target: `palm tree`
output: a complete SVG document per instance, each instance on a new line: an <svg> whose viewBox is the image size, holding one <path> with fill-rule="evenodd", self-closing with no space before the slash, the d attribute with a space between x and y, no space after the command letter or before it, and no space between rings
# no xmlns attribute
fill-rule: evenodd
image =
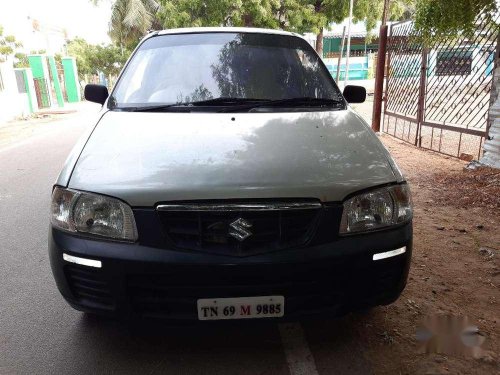
<svg viewBox="0 0 500 375"><path fill-rule="evenodd" d="M116 0L113 4L111 17L109 34L112 40L120 46L123 52L123 47L134 47L138 40L146 34L155 24L155 15L160 5L154 0Z"/></svg>

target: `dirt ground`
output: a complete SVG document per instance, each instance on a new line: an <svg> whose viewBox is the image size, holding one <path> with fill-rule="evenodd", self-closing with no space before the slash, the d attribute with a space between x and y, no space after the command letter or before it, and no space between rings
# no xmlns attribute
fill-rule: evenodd
<svg viewBox="0 0 500 375"><path fill-rule="evenodd" d="M55 122L73 117L77 111L81 111L85 109L92 108L88 103L84 102L68 104L67 103L65 109L55 110L48 110L32 115L25 119L20 118L5 122L0 122L0 148L6 147L14 143L21 142L34 136L46 133L53 126Z"/></svg>
<svg viewBox="0 0 500 375"><path fill-rule="evenodd" d="M413 258L407 287L398 301L392 305L375 309L366 319L367 358L374 364L377 374L500 374L500 335L499 328L500 310L499 306L500 254L500 171L489 169L471 171L463 168L467 163L432 152L422 150L386 135L381 135L381 139L394 157L410 183L414 204L414 241ZM417 329L424 318L435 314L467 317L479 328L479 332L485 339L480 351L474 355L420 354L421 345L416 338Z"/></svg>
<svg viewBox="0 0 500 375"><path fill-rule="evenodd" d="M53 123L65 116L59 115L57 116L46 116L42 117L16 120L11 121L0 125L0 148L9 146L14 143L19 142L34 136L47 132L49 127L53 125Z"/></svg>

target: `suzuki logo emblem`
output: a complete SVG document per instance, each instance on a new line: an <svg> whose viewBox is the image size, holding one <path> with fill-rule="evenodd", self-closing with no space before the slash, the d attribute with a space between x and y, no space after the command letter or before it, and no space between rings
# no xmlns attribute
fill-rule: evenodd
<svg viewBox="0 0 500 375"><path fill-rule="evenodd" d="M229 234L241 242L252 235L253 233L249 230L254 225L248 221L242 218L238 218L238 219L231 223L230 222L230 227Z"/></svg>

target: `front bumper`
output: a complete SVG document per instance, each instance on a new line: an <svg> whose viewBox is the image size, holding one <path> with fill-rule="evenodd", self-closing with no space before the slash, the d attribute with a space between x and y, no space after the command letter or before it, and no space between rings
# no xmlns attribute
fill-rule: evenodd
<svg viewBox="0 0 500 375"><path fill-rule="evenodd" d="M76 309L93 313L129 317L159 317L169 319L197 320L196 300L200 298L215 298L278 295L285 296L285 318L295 319L300 316L321 313L338 315L357 309L390 303L397 299L405 286L410 265L412 248L412 223L396 228L367 234L337 238L334 242L310 247L256 255L243 258L187 251L150 247L144 245L90 240L51 228L49 232L49 252L52 269L58 288L65 299ZM63 253L88 259L101 260L102 268L96 268L74 264L63 260ZM373 254L397 249L406 246L406 253L385 259L374 261Z"/></svg>

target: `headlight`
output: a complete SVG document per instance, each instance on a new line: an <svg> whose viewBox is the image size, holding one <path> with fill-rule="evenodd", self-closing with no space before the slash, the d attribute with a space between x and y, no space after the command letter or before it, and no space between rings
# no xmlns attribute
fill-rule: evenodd
<svg viewBox="0 0 500 375"><path fill-rule="evenodd" d="M53 226L67 231L87 234L120 240L131 241L137 241L137 231L132 209L126 204L117 199L91 193L82 192L56 187L53 192L52 196L51 213L51 222Z"/></svg>
<svg viewBox="0 0 500 375"><path fill-rule="evenodd" d="M407 184L403 184L379 189L360 194L353 197L344 202L342 218L340 228L340 234L345 234L375 230L383 228L408 221L412 218L412 209L410 191Z"/></svg>

